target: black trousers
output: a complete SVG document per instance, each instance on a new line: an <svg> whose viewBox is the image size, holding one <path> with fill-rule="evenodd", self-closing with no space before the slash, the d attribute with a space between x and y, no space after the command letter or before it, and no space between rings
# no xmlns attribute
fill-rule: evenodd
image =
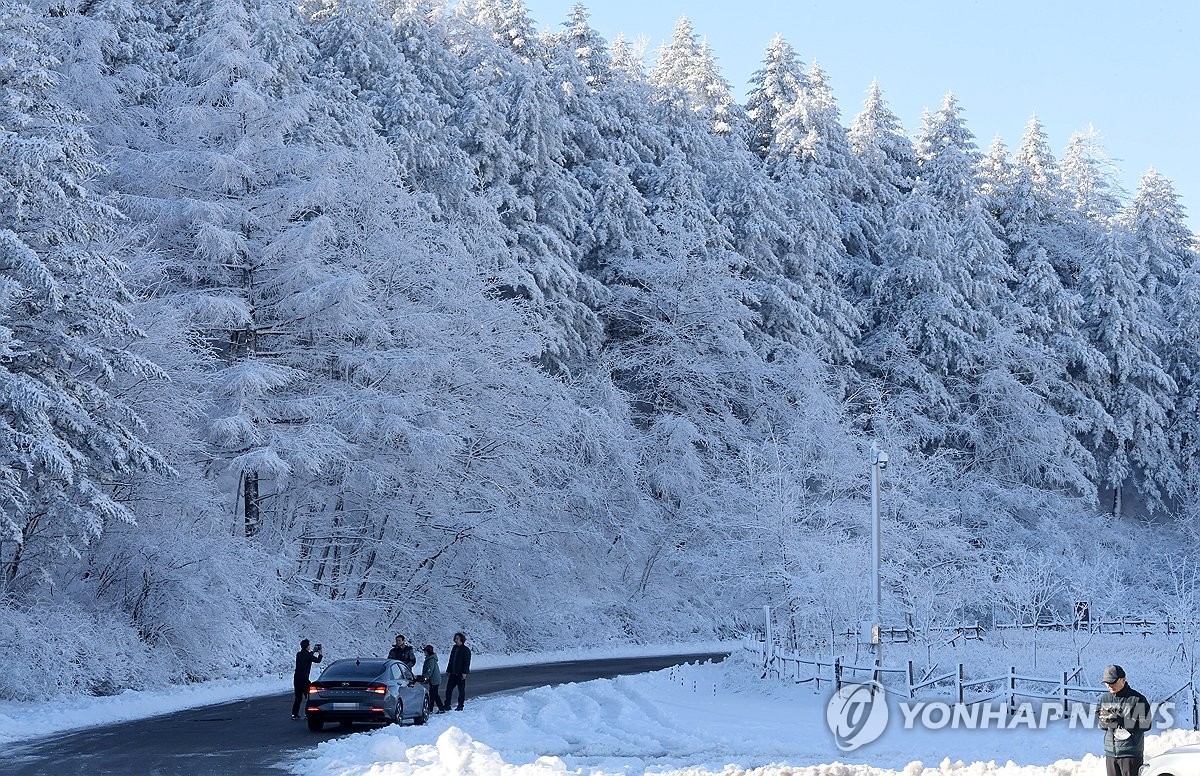
<svg viewBox="0 0 1200 776"><path fill-rule="evenodd" d="M448 708L451 704L451 695L456 686L458 690L458 696L457 709L462 711L466 695L465 685L466 679L466 674L448 674L445 675L447 679L447 687L445 697L445 704Z"/></svg>
<svg viewBox="0 0 1200 776"><path fill-rule="evenodd" d="M304 681L294 678L294 700L292 710L292 716L294 717L299 715L302 706L308 695L309 682L306 680Z"/></svg>
<svg viewBox="0 0 1200 776"><path fill-rule="evenodd" d="M1138 776L1139 771L1143 764L1144 760L1144 756L1125 757L1118 757L1106 756L1106 776Z"/></svg>
<svg viewBox="0 0 1200 776"><path fill-rule="evenodd" d="M429 692L427 702L427 711L431 712L435 706L441 711L446 711L446 706L441 697L439 690L439 685L431 684L429 687Z"/></svg>

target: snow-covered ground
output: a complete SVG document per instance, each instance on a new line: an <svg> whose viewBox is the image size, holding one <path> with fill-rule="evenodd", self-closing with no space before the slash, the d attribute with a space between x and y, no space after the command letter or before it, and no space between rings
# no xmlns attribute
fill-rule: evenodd
<svg viewBox="0 0 1200 776"><path fill-rule="evenodd" d="M284 675L263 676L250 679L221 680L148 691L128 691L108 697L60 697L38 702L0 701L0 744L45 736L72 730L127 721L256 696L291 692L291 673ZM698 642L685 644L641 645L624 645L505 655L475 654L472 663L474 670L572 660L679 654L737 649L737 645L719 642Z"/></svg>
<svg viewBox="0 0 1200 776"><path fill-rule="evenodd" d="M992 776L1094 776L1104 771L1101 732L1058 725L1048 730L907 731L889 727L880 739L848 754L838 750L824 720L828 691L814 692L811 686L762 681L747 655L738 655L722 664L680 667L650 674L574 684L470 701L466 711L435 715L425 727L390 727L326 741L287 766L301 776L446 776L510 776L674 774L681 776L733 776L749 772L762 776ZM1200 743L1200 733L1168 729L1147 737L1147 756L1184 743Z"/></svg>

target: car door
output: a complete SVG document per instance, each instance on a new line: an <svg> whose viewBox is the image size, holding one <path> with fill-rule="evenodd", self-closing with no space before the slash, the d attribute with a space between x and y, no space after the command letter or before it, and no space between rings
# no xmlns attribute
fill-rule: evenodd
<svg viewBox="0 0 1200 776"><path fill-rule="evenodd" d="M391 685L396 687L396 703L403 705L403 715L413 716L413 707L412 702L409 698L410 687L408 685L408 680L404 674L404 663L392 663L390 668L391 672ZM396 714L396 722L401 722L401 715Z"/></svg>
<svg viewBox="0 0 1200 776"><path fill-rule="evenodd" d="M405 664L397 664L396 668L400 673L400 692L403 699L406 717L415 717L421 715L425 702L425 686L415 682L415 678L411 670Z"/></svg>

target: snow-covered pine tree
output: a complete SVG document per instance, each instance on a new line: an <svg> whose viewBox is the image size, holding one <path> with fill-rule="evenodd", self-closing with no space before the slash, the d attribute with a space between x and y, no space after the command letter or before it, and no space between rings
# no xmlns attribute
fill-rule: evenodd
<svg viewBox="0 0 1200 776"><path fill-rule="evenodd" d="M807 84L802 65L794 48L779 35L775 35L764 53L762 67L752 75L745 111L748 121L748 133L751 150L761 158L765 158L776 137L780 117L794 106Z"/></svg>
<svg viewBox="0 0 1200 776"><path fill-rule="evenodd" d="M786 239L777 250L780 280L770 284L763 298L763 313L769 329L779 338L798 344L806 343L824 358L842 365L852 363L857 357L856 343L863 319L858 307L848 301L841 282L858 274L846 251L843 236L857 219L838 217L855 206L841 196L849 182L844 174L858 161L852 158L843 133L825 123L837 120L836 106L829 103L823 90L814 96L806 91L778 120L775 137L763 165L778 188L787 220Z"/></svg>
<svg viewBox="0 0 1200 776"><path fill-rule="evenodd" d="M613 41L611 46L613 69L632 81L639 82L649 80L644 64L645 53L648 43L645 38L641 38L636 41L631 42L622 35L618 35Z"/></svg>
<svg viewBox="0 0 1200 776"><path fill-rule="evenodd" d="M577 4L559 37L553 41L552 73L571 89L563 97L571 119L565 139L565 160L572 175L590 194L584 220L588 225L589 238L581 247L580 269L603 283L612 283L624 262L655 242L657 232L647 213L648 206L636 180L640 170L652 169L659 149L667 147L668 141L655 124L647 85L631 80L612 65L605 42L590 25L586 11Z"/></svg>
<svg viewBox="0 0 1200 776"><path fill-rule="evenodd" d="M1016 278L1011 284L1021 314L1015 319L1018 335L1011 344L1023 347L1025 366L1014 366L1013 375L1035 387L1054 409L1054 413L1044 413L1038 433L1024 432L1029 439L1045 438L1047 431L1066 433L1068 450L1041 453L1046 480L1057 485L1068 483L1075 493L1088 494L1094 490L1090 480L1095 468L1090 439L1110 422L1097 389L1106 382L1107 361L1082 333L1081 298L1076 290L1064 288L1050 258L1050 249L1060 245L1062 230L1054 204L1057 188L1042 189L1034 184L1034 173L1025 165L1037 157L1024 152L1015 166L1009 162L1002 142L997 139L979 175L984 200L996 219ZM1040 166L1052 171L1052 159L1042 156Z"/></svg>
<svg viewBox="0 0 1200 776"><path fill-rule="evenodd" d="M919 184L892 213L891 225L881 249L884 261L873 287L870 327L862 346L867 377L881 382L880 394L889 396L891 414L909 424L906 434L929 450L938 448L954 433L953 428L965 413L953 384L953 376L969 371L981 359L968 304L958 283L949 282L942 272L949 262L950 230L932 197Z"/></svg>
<svg viewBox="0 0 1200 776"><path fill-rule="evenodd" d="M671 41L660 49L657 62L650 74L650 83L656 88L661 99L676 100L697 114L718 134L738 133L739 137L744 130L744 116L733 97L729 84L720 73L713 55L706 41L702 41L687 17L680 17L676 23Z"/></svg>
<svg viewBox="0 0 1200 776"><path fill-rule="evenodd" d="M348 82L354 97L370 107L381 133L388 139L410 187L429 199L433 211L447 210L448 219L463 213L466 223L495 224L472 195L470 164L449 121L461 94L457 64L442 36L439 23L426 19L427 8L400 8L389 18L374 0L320 0L310 6L309 24L323 64Z"/></svg>
<svg viewBox="0 0 1200 776"><path fill-rule="evenodd" d="M873 197L886 211L899 201L899 196L913 189L917 174L917 163L914 149L899 120L887 105L877 81L870 86L863 108L853 121L848 137L852 150L859 156L873 189Z"/></svg>
<svg viewBox="0 0 1200 776"><path fill-rule="evenodd" d="M20 596L43 580L62 558L77 553L114 523L134 522L134 515L113 498L112 483L166 465L162 458L142 440L142 422L113 388L117 375L159 376L159 369L130 352L123 342L137 336L123 283L122 241L117 237L122 214L88 187L101 170L85 127L87 119L60 100L47 26L22 2L0 4L0 229L0 288L3 360L0 370L0 540L0 594Z"/></svg>
<svg viewBox="0 0 1200 776"><path fill-rule="evenodd" d="M1014 175L1001 144L982 160L952 95L948 95L941 109L927 118L919 140L922 182L938 192L938 201L951 229L950 247L951 265L943 270L943 277L957 288L966 305L972 350L960 356L956 399L966 415L958 445L976 460L974 465L990 472L998 481L1085 492L1090 488L1091 459L1077 439L1081 421L1069 406L1060 404L1065 368L1048 349L1035 314L1016 293L1024 281L1038 282L1038 253L1019 257L1031 263L1032 277L1013 270L1010 246L997 237L1005 232L996 218L1014 185Z"/></svg>
<svg viewBox="0 0 1200 776"><path fill-rule="evenodd" d="M554 43L572 55L582 70L587 89L593 92L599 92L611 83L613 76L613 68L608 44L600 34L591 26L589 13L584 3L576 3L572 8L567 19L563 23L563 31L553 39Z"/></svg>
<svg viewBox="0 0 1200 776"><path fill-rule="evenodd" d="M1090 125L1086 130L1073 133L1069 139L1059 168L1064 196L1079 214L1102 224L1117 215L1124 195L1119 183L1117 166L1104 150L1100 133Z"/></svg>
<svg viewBox="0 0 1200 776"><path fill-rule="evenodd" d="M978 190L986 209L997 217L1007 196L1014 186L1016 173L1006 145L1001 136L997 135L980 162L978 173Z"/></svg>
<svg viewBox="0 0 1200 776"><path fill-rule="evenodd" d="M46 22L52 27L51 51L59 63L60 89L68 102L89 117L89 130L108 166L108 154L129 146L136 147L145 134L144 127L152 120L147 106L155 90L167 76L174 61L170 38L165 31L174 24L175 0L158 3L140 3L133 0L101 0L94 2L42 2L54 8Z"/></svg>
<svg viewBox="0 0 1200 776"><path fill-rule="evenodd" d="M1138 263L1146 268L1145 283L1150 294L1156 297L1160 304L1166 304L1182 276L1196 261L1193 245L1196 238L1186 223L1185 213L1171 181L1152 168L1142 178L1132 202L1122 215L1122 223L1131 234Z"/></svg>
<svg viewBox="0 0 1200 776"><path fill-rule="evenodd" d="M976 170L981 156L975 144L974 137L961 117L962 109L952 92L947 92L938 111L925 114L916 143L919 174L930 195L950 212L960 211L976 195Z"/></svg>
<svg viewBox="0 0 1200 776"><path fill-rule="evenodd" d="M609 359L616 384L630 394L634 422L641 430L642 487L655 503L654 520L662 527L653 553L647 558L636 590L639 594L666 569L687 579L701 572L697 564L715 536L716 520L724 514L730 472L726 465L745 444L747 419L753 414L763 364L745 337L753 318L745 303L750 291L737 270L738 257L723 246L709 244L709 236L719 231L704 201L704 178L679 151L660 164L649 205L660 238L624 267L613 294Z"/></svg>
<svg viewBox="0 0 1200 776"><path fill-rule="evenodd" d="M1016 155L1013 174L1023 179L1016 183L1025 201L1020 207L1020 216L1010 203L1008 221L1018 218L1030 221L1027 225L1018 226L1010 222L1006 227L1009 231L1020 230L1036 241L1058 274L1065 288L1072 289L1076 284L1082 262L1081 245L1090 243L1087 239L1080 240L1073 236L1081 229L1088 230L1087 218L1080 219L1065 194L1059 165L1052 152L1045 132L1039 119L1033 115L1028 123Z"/></svg>
<svg viewBox="0 0 1200 776"><path fill-rule="evenodd" d="M303 480L335 462L353 458L352 445L313 395L322 383L322 335L339 339L364 315L361 275L351 267L332 268L325 257L337 228L327 211L333 187L323 178L338 165L333 146L343 135L323 122L343 112L328 110L307 70L316 61L294 7L271 0L249 6L233 0L194 4L176 47L181 56L177 81L165 90L159 144L144 167L149 173L126 181L136 215L159 222L155 248L161 252L175 285L162 289L191 314L191 324L223 363L210 380L219 396L207 428L225 487L238 493L239 534L254 536L268 528L274 538L287 531L282 523L293 507L283 495L289 478Z"/></svg>
<svg viewBox="0 0 1200 776"><path fill-rule="evenodd" d="M453 120L461 129L460 145L470 158L480 193L499 218L501 245L495 275L502 294L523 298L544 326L546 341L543 365L566 376L588 364L598 345L601 327L594 308L597 291L578 269L589 240L583 215L589 206L588 193L567 169L572 119L565 111L562 89L545 62L550 47L538 40L539 59L528 56L526 47L517 53L489 27L479 27L468 15L459 20L457 51L463 62L466 90Z"/></svg>
<svg viewBox="0 0 1200 776"><path fill-rule="evenodd" d="M1049 144L1048 139L1040 120L1034 114L1028 122L1016 156L1016 166L1028 174L1034 194L1044 201L1043 207L1049 208L1061 194L1061 177L1058 170L1058 165Z"/></svg>
<svg viewBox="0 0 1200 776"><path fill-rule="evenodd" d="M1198 263L1194 235L1188 227L1184 209L1170 180L1151 168L1142 178L1132 203L1121 215L1121 221L1129 231L1131 238L1130 248L1138 266L1144 268L1143 284L1147 293L1163 316L1159 323L1150 325L1163 331L1160 353L1163 365L1178 387L1177 401L1171 416L1171 443L1187 483L1192 488L1200 481L1194 454L1197 437L1197 377L1200 373L1200 353L1195 336L1199 311L1193 306L1196 300Z"/></svg>
<svg viewBox="0 0 1200 776"><path fill-rule="evenodd" d="M862 292L869 286L870 267L877 262L876 252L882 239L883 225L883 204L873 200L867 173L857 155L853 153L847 131L840 123L839 111L825 72L814 62L806 76L806 84L794 106L779 119L775 147L768 152L767 167L777 171L780 158L789 159L788 165L799 165L799 172L832 211L845 259L837 267L839 281Z"/></svg>
<svg viewBox="0 0 1200 776"><path fill-rule="evenodd" d="M453 11L455 16L486 32L499 45L527 59L542 56L544 52L533 23L522 0L465 0L455 4Z"/></svg>
<svg viewBox="0 0 1200 776"><path fill-rule="evenodd" d="M1093 343L1109 360L1108 380L1101 398L1113 422L1099 442L1100 486L1112 492L1112 513L1122 515L1124 489L1134 485L1151 510L1163 505L1163 500L1178 487L1178 463L1172 455L1168 429L1177 387L1159 358L1165 344L1161 310L1143 284L1147 270L1132 247L1128 233L1118 226L1102 236L1082 270L1080 284L1084 305L1085 330Z"/></svg>
<svg viewBox="0 0 1200 776"><path fill-rule="evenodd" d="M1186 503L1195 504L1200 492L1200 266L1194 261L1184 272L1175 290L1172 301L1166 311L1170 326L1170 339L1164 356L1168 370L1177 385L1177 397L1170 425L1171 444L1177 460L1181 462L1181 498Z"/></svg>

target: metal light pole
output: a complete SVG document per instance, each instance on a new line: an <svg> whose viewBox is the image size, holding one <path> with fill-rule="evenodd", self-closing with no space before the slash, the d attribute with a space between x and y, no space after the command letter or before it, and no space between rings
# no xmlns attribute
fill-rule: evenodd
<svg viewBox="0 0 1200 776"><path fill-rule="evenodd" d="M872 512L872 570L873 592L872 630L871 639L875 647L875 658L877 666L882 666L882 632L881 575L881 537L880 492L882 470L886 468L889 458L887 453L879 448L877 443L872 443L872 476L871 500Z"/></svg>

